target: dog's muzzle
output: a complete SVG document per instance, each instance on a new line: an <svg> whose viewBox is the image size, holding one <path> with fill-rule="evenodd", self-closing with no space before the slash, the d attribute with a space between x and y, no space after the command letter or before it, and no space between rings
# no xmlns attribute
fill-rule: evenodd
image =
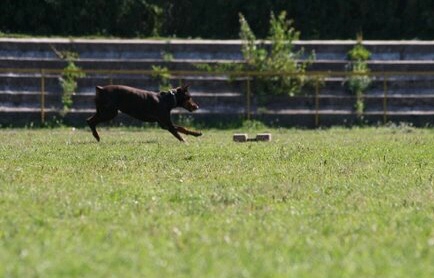
<svg viewBox="0 0 434 278"><path fill-rule="evenodd" d="M190 102L186 102L184 108L186 108L189 112L193 112L198 109L199 109L199 107L196 103Z"/></svg>
<svg viewBox="0 0 434 278"><path fill-rule="evenodd" d="M199 109L199 106L197 104L193 104L191 108L191 112L195 111Z"/></svg>

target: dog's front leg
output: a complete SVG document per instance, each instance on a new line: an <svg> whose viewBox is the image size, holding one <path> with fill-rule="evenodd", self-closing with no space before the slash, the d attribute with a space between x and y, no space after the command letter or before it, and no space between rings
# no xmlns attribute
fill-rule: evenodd
<svg viewBox="0 0 434 278"><path fill-rule="evenodd" d="M176 128L171 122L166 124L166 123L159 122L159 124L162 128L167 130L173 134L179 141L184 142L186 141L181 137Z"/></svg>
<svg viewBox="0 0 434 278"><path fill-rule="evenodd" d="M185 142L185 140L181 137L176 128L172 125L170 126L169 126L168 130L179 140L182 142Z"/></svg>
<svg viewBox="0 0 434 278"><path fill-rule="evenodd" d="M189 130L181 126L176 126L175 124L174 128L175 127L177 131L187 135L197 136L196 137L203 135L202 134L201 132Z"/></svg>

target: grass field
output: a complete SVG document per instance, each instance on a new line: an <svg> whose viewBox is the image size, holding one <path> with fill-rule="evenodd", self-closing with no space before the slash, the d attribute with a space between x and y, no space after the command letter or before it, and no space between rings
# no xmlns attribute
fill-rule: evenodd
<svg viewBox="0 0 434 278"><path fill-rule="evenodd" d="M230 140L234 130L205 130L202 138L188 138L188 144L181 144L168 132L155 129L100 128L101 142L96 143L88 130L66 128L50 129L0 129L0 277L287 277L434 277L434 130L402 127L395 128L339 129L320 130L268 129L274 135L271 143L235 143ZM265 130L250 130L252 134Z"/></svg>

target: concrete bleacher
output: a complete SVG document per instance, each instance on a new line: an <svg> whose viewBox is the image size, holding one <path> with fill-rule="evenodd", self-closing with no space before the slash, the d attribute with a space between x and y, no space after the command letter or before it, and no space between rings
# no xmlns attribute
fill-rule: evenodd
<svg viewBox="0 0 434 278"><path fill-rule="evenodd" d="M220 41L200 40L115 40L53 39L14 39L2 38L0 42L0 124L4 126L37 123L41 120L41 69L55 69L60 71L67 64L56 56L51 47L61 51L72 51L79 54L77 65L88 74L79 80L73 108L67 115L64 121L76 125L83 125L85 118L94 112L93 99L95 85L122 84L158 91L158 80L149 75L153 66L161 66L180 73L172 77L171 84L189 83L195 100L200 104L201 109L192 115L181 110L174 111L176 115L188 115L198 120L211 121L237 120L246 116L246 78L230 78L224 75L192 74L187 71L197 71L196 64L233 62L242 63L241 42L237 40ZM434 114L434 42L406 41L368 41L363 43L372 53L372 58L369 62L369 67L373 73L371 85L365 95L365 121L373 123L386 121L409 122L419 126L431 125ZM259 102L256 96L255 86L251 88L252 97L250 101L252 118L285 126L303 126L351 124L356 120L354 105L355 97L343 86L344 76L336 75L326 76L321 84L319 98L315 100L312 88L306 88L302 95L295 97L282 96L269 98ZM306 53L315 52L316 59L308 70L314 72L344 72L348 63L345 55L354 45L355 41L301 41L296 43L297 48L303 47ZM59 74L55 72L44 72L45 98L44 112L47 120L55 116L59 118L61 106L61 88L59 82ZM388 101L384 102L385 77ZM120 121L130 121L125 117L121 117ZM148 74L140 73L145 70Z"/></svg>

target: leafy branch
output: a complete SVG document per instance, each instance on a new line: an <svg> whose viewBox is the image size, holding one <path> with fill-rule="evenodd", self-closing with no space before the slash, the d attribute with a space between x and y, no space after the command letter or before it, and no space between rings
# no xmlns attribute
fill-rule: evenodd
<svg viewBox="0 0 434 278"><path fill-rule="evenodd" d="M370 59L371 53L363 46L362 41L362 36L358 34L357 42L355 46L348 52L347 56L350 61L346 68L351 72L350 76L346 81L347 88L356 95L356 100L355 107L357 118L361 121L363 118L363 114L365 110L364 97L364 93L368 88L372 81L371 77L369 75L370 70L366 61Z"/></svg>

